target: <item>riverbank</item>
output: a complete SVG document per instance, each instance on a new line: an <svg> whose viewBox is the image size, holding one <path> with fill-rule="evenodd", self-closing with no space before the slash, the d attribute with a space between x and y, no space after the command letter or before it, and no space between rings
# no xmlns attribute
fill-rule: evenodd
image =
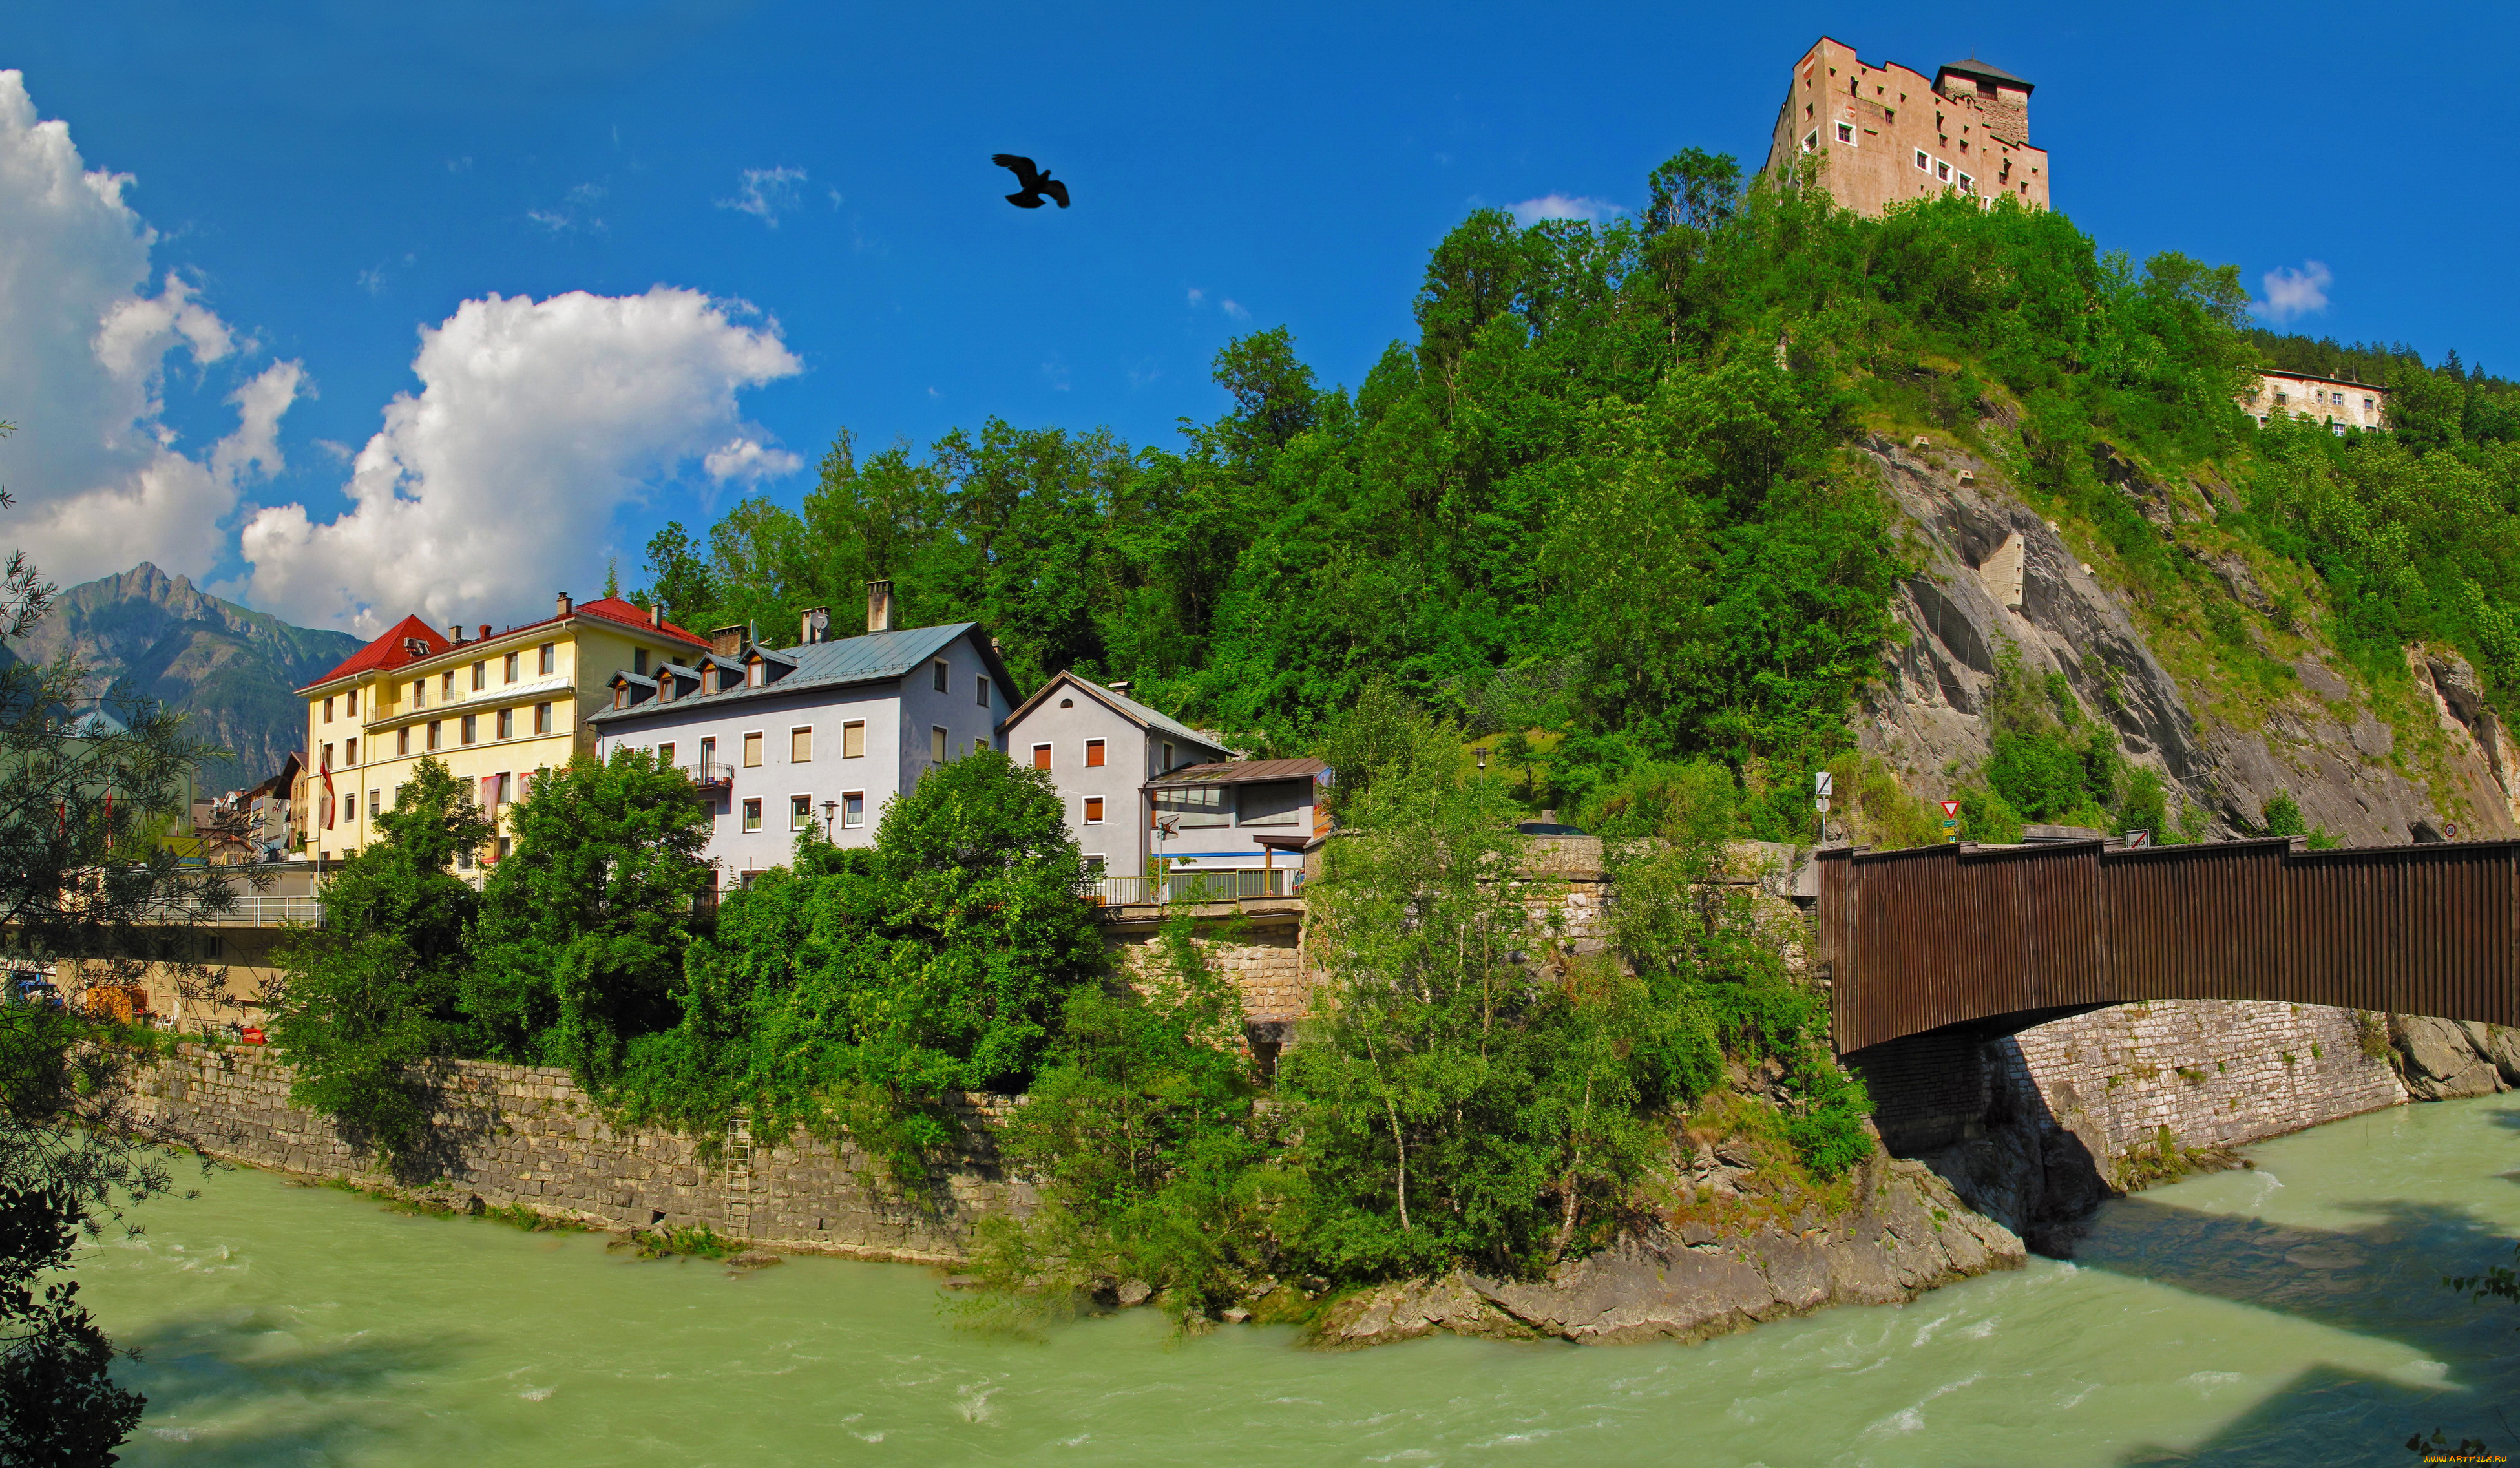
<svg viewBox="0 0 2520 1468"><path fill-rule="evenodd" d="M2189 1179L2103 1205L2075 1263L2043 1259L1945 1287L1907 1305L1829 1310L1688 1346L1652 1343L1613 1352L1439 1335L1359 1355L1310 1352L1288 1326L1229 1328L1183 1340L1152 1311L1085 1317L1025 1338L965 1328L925 1271L808 1256L757 1272L607 1253L602 1236L522 1232L477 1220L401 1216L345 1193L245 1171L207 1178L200 1199L155 1201L137 1215L147 1233L82 1250L82 1299L143 1357L116 1370L152 1400L125 1468L214 1468L310 1460L368 1468L586 1468L610 1463L792 1465L898 1459L942 1464L1077 1459L1126 1468L1218 1458L1261 1468L1330 1461L1636 1464L1863 1463L1874 1468L2002 1462L2103 1468L2138 1462L2330 1464L2397 1461L2410 1432L2471 1433L2512 1451L2490 1408L2520 1398L2510 1315L2440 1291L2438 1277L2506 1261L2520 1229L2520 1192L2508 1180L2520 1095L2391 1109L2246 1148L2257 1169Z"/></svg>

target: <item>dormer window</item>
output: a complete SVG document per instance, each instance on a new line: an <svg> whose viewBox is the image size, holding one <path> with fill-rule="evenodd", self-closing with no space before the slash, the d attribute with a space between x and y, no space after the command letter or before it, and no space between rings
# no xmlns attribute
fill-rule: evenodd
<svg viewBox="0 0 2520 1468"><path fill-rule="evenodd" d="M617 710L627 707L628 688L626 683L617 682L614 686L612 707Z"/></svg>
<svg viewBox="0 0 2520 1468"><path fill-rule="evenodd" d="M766 666L762 660L755 658L746 663L746 687L757 688L766 686Z"/></svg>

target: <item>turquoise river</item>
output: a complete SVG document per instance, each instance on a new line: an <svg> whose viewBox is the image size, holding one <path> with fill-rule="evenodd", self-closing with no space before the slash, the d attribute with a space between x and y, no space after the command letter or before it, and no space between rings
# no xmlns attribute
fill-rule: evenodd
<svg viewBox="0 0 2520 1468"><path fill-rule="evenodd" d="M2439 1287L2440 1276L2507 1261L2520 1230L2520 1095L2397 1108L2254 1147L2255 1170L2198 1178L2107 1205L2078 1258L1969 1281L1901 1307L1838 1310L1701 1345L1594 1349L1440 1338L1350 1355L1311 1353L1285 1328L1230 1328L1180 1340L1149 1311L1068 1323L1031 1341L974 1333L944 1310L932 1270L807 1258L742 1274L699 1261L640 1262L607 1252L601 1236L529 1234L483 1221L404 1217L354 1196L242 1169L209 1177L198 1198L148 1204L144 1237L90 1248L77 1268L108 1328L144 1356L121 1371L151 1401L124 1462L138 1465L1053 1464L1852 1464L2412 1463L2406 1437L2442 1426L2512 1454L2520 1436L2520 1310L2473 1304Z"/></svg>

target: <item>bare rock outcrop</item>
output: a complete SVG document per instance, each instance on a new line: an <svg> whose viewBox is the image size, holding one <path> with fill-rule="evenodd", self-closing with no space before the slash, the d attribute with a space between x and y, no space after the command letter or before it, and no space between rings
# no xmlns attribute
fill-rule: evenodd
<svg viewBox="0 0 2520 1468"><path fill-rule="evenodd" d="M2007 489L2002 466L1948 446L1912 447L1876 435L1862 450L1915 531L1921 572L1902 586L1894 606L1905 632L1884 649L1885 675L1856 722L1861 746L1889 763L1916 794L1940 795L1989 755L1986 705L2004 647L2017 648L2028 673L2063 673L2085 711L2114 728L2131 764L2159 772L2169 788L2208 814L2214 836L2244 833L2276 795L2290 795L2310 824L2351 844L2520 835L2520 749L2485 702L2475 672L2454 651L2410 650L2409 674L2439 716L2414 746L2368 706L2333 657L2315 651L2290 663L2298 682L2251 696L2256 713L2244 722L2211 716L2212 689L2183 687L2157 655L2125 594L2078 558L2062 531ZM2164 486L2148 481L2124 458L2103 453L2094 465L2170 541L2173 554L2190 556L2234 602L2272 614L2279 602L2242 556L2195 532L2227 491L2217 485Z"/></svg>

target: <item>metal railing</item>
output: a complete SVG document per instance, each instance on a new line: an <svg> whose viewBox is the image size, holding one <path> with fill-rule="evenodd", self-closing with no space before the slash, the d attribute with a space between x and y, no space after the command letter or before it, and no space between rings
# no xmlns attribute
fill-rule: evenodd
<svg viewBox="0 0 2520 1468"><path fill-rule="evenodd" d="M728 762L712 758L698 763L675 767L695 785L708 787L731 785L736 767Z"/></svg>
<svg viewBox="0 0 2520 1468"><path fill-rule="evenodd" d="M320 924L326 919L322 899L310 896L284 896L239 893L231 910L215 912L196 904L164 903L144 910L135 917L138 922L189 925L233 926L280 926L287 923Z"/></svg>
<svg viewBox="0 0 2520 1468"><path fill-rule="evenodd" d="M1298 867L1177 872L1161 877L1104 877L1087 884L1088 899L1102 906L1126 906L1220 902L1287 897L1301 894L1302 872Z"/></svg>

